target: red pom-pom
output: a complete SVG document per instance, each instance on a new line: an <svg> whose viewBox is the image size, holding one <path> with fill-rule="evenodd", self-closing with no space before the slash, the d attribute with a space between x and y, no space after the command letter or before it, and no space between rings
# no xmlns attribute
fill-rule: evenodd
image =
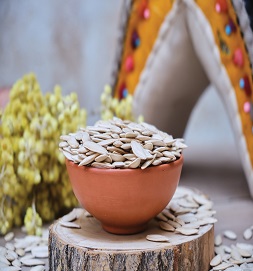
<svg viewBox="0 0 253 271"><path fill-rule="evenodd" d="M131 72L134 68L134 61L132 56L128 56L125 61L125 69L127 72Z"/></svg>
<svg viewBox="0 0 253 271"><path fill-rule="evenodd" d="M138 10L139 16L142 18L146 19L150 16L147 17L147 14L149 13L148 6L148 2L147 0L143 0L139 5ZM148 13L146 12L148 11Z"/></svg>
<svg viewBox="0 0 253 271"><path fill-rule="evenodd" d="M234 51L233 58L233 62L236 66L241 67L243 67L244 63L243 53L241 49L242 48L238 48Z"/></svg>
<svg viewBox="0 0 253 271"><path fill-rule="evenodd" d="M220 13L225 12L229 11L228 10L228 5L226 0L216 0L215 4L215 8L216 12Z"/></svg>
<svg viewBox="0 0 253 271"><path fill-rule="evenodd" d="M244 81L244 90L247 96L250 97L252 93L252 91L250 83L248 76L245 76L243 77Z"/></svg>

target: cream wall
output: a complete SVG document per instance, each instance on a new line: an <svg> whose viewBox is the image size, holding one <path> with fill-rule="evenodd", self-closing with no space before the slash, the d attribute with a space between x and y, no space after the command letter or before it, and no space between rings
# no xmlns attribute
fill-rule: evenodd
<svg viewBox="0 0 253 271"><path fill-rule="evenodd" d="M31 0L0 0L0 85L5 86L12 85L15 80L24 74L31 71L35 72L41 85L43 92L51 91L55 84L60 84L63 88L64 94L75 90L78 94L81 105L86 107L89 113L89 118L91 122L95 117L91 115L94 110L98 111L100 102L99 98L104 85L109 81L111 66L113 62L116 30L120 5L120 1L115 0L105 1L100 1L74 0L70 1L50 0L37 1Z"/></svg>

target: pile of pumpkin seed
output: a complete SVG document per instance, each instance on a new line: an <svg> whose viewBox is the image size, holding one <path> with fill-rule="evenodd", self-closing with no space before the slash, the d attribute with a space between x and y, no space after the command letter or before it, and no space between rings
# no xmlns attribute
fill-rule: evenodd
<svg viewBox="0 0 253 271"><path fill-rule="evenodd" d="M211 260L210 264L211 268L210 271L224 270L227 271L253 271L253 243L246 243L236 242L237 238L236 233L230 230L225 230L223 233L216 235L214 240L215 246L215 257ZM253 236L253 225L246 228L243 233L243 238L247 241L251 240ZM233 243L229 245L226 244L226 239Z"/></svg>
<svg viewBox="0 0 253 271"><path fill-rule="evenodd" d="M41 237L37 236L28 235L23 238L15 238L14 232L10 232L4 236L5 242L5 246L0 246L0 271L14 271L24 270L37 271L44 271L46 264L48 260L48 229L43 229L43 233Z"/></svg>
<svg viewBox="0 0 253 271"><path fill-rule="evenodd" d="M159 227L163 230L169 232L174 232L175 234L179 234L187 236L192 235L197 235L201 227L209 224L213 224L217 222L217 219L213 215L217 212L212 209L213 203L209 198L204 195L187 188L183 187L178 187L172 199L165 209L160 213L156 217ZM171 242L167 236L160 234L151 234L146 237L147 241L160 242Z"/></svg>
<svg viewBox="0 0 253 271"><path fill-rule="evenodd" d="M217 222L217 220L214 216L216 213L216 211L212 209L214 203L207 197L205 195L187 188L182 187L178 187L175 194L170 202L167 206L161 213L157 215L156 219L158 220L159 226L162 230L173 232L184 235L195 235L199 233L200 226L201 227L209 224L213 224Z"/></svg>
<svg viewBox="0 0 253 271"><path fill-rule="evenodd" d="M203 226L217 222L217 220L214 216L216 211L212 209L213 203L209 198L204 195L187 188L178 187L176 192L173 198L166 208L156 217L160 228L165 231L174 232L177 234L186 235L196 235L199 233L199 229ZM214 250L216 255L210 262L210 271L217 271L221 270L228 271L253 271L253 244L236 242L237 238L236 233L230 230L225 230L224 232L217 235L214 241L215 246ZM170 239L166 235L158 234L150 234L146 236L147 241L158 242L170 242ZM243 233L243 237L247 242L253 238L253 225L246 228ZM226 240L232 241L232 245L226 245Z"/></svg>
<svg viewBox="0 0 253 271"><path fill-rule="evenodd" d="M180 158L183 149L187 147L182 138L175 139L170 135L159 130L154 126L144 122L140 123L136 123L116 118L108 121L99 121L93 126L88 126L85 128L81 128L75 133L71 133L67 135L61 135L60 139L59 148L67 159L76 163L80 166L91 166L99 168L139 168L144 169L148 167L172 162Z"/></svg>

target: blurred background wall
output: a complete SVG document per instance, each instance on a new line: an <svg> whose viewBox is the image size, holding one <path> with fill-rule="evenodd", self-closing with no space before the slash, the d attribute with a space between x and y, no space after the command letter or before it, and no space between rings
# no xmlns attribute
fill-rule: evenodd
<svg viewBox="0 0 253 271"><path fill-rule="evenodd" d="M99 119L100 95L103 90L104 85L110 81L110 73L114 60L118 25L122 1L114 0L107 1L95 0L91 1L85 0L74 0L70 1L50 0L39 1L27 0L0 0L0 86L10 86L19 78L31 71L35 72L44 93L52 90L55 84L60 84L65 94L73 91L77 91L81 106L87 108L88 116L88 124L92 124L95 120ZM229 148L234 148L234 140L228 117L214 88L209 87L204 93L193 111L184 136L189 146L198 146L198 148L206 148L210 145L215 155L215 149L224 144Z"/></svg>
<svg viewBox="0 0 253 271"><path fill-rule="evenodd" d="M61 84L64 94L75 90L78 94L81 105L86 107L92 121L94 117L90 115L95 111L99 111L99 100L100 94L109 77L115 49L115 34L118 26L117 22L119 18L120 1L115 0L105 1L71 0L73 1L45 0L41 2L30 0L18 1L20 0L0 0L0 85L5 86L11 85L19 78L31 71L35 72L40 83L43 92L52 91L55 84Z"/></svg>

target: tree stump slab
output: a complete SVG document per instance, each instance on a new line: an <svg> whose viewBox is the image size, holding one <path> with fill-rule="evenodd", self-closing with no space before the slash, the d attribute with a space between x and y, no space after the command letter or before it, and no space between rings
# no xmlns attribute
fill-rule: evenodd
<svg viewBox="0 0 253 271"><path fill-rule="evenodd" d="M78 218L73 222L80 225L81 229L73 228L68 228L61 225L61 218L50 227L49 240L49 271L69 270L106 271L143 271L145 270L150 271L154 270L167 271L208 271L210 261L214 255L214 228L213 224L208 224L200 227L198 233L194 235L188 236L175 232L168 232L160 229L158 221L154 219L150 222L147 230L141 233L130 235L116 235L108 233L102 229L100 222L91 216L86 216L87 212L83 208L74 209ZM148 234L157 234L165 236L169 238L169 242L152 242L145 239ZM188 189L192 193L196 193L192 190ZM177 191L181 189L180 186Z"/></svg>

